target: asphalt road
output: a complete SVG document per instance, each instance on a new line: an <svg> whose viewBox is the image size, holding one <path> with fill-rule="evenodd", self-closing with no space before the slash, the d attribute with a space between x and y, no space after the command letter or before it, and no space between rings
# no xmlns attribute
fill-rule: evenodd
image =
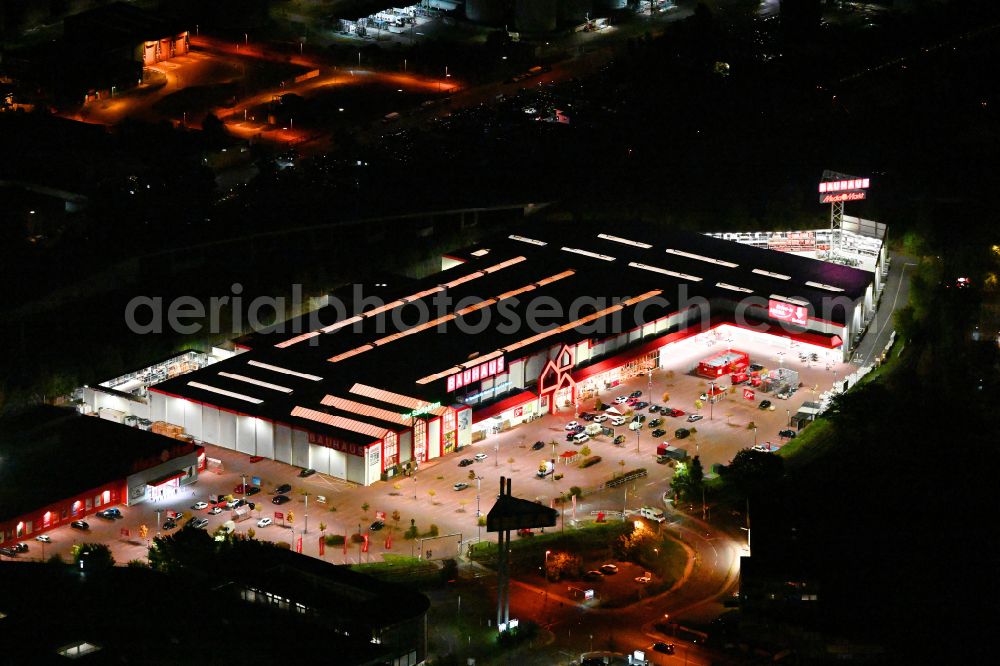
<svg viewBox="0 0 1000 666"><path fill-rule="evenodd" d="M862 365L868 364L884 349L894 328L894 314L909 304L910 277L913 269L917 264L915 258L891 252L890 270L876 314L861 342L855 352L855 360Z"/></svg>

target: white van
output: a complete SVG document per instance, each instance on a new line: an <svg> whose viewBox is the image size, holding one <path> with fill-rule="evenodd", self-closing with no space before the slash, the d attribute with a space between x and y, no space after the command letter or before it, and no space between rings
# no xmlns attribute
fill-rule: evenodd
<svg viewBox="0 0 1000 666"><path fill-rule="evenodd" d="M642 429L643 425L643 423L639 421L634 421L628 424L630 425L628 426L629 430L636 431Z"/></svg>
<svg viewBox="0 0 1000 666"><path fill-rule="evenodd" d="M620 426L625 424L625 418L622 416L615 416L610 419L610 421L613 426Z"/></svg>
<svg viewBox="0 0 1000 666"><path fill-rule="evenodd" d="M577 444L581 444L589 441L590 437L586 432L581 432L574 436L573 442Z"/></svg>
<svg viewBox="0 0 1000 666"><path fill-rule="evenodd" d="M640 516L658 523L662 523L666 520L663 510L648 506L642 506L639 512Z"/></svg>

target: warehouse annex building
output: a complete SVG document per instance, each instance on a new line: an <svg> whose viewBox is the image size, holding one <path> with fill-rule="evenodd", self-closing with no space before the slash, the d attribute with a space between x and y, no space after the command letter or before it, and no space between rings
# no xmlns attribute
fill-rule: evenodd
<svg viewBox="0 0 1000 666"><path fill-rule="evenodd" d="M365 485L488 437L499 422L512 425L539 414L565 408L629 375L667 364L670 344L717 327L740 326L810 344L840 359L877 299L873 272L689 233L632 231L629 238L575 229L571 238L556 227L534 230L531 237L515 235L448 254L440 273L408 283L358 311L348 302L341 318L333 305L291 321L277 331L255 333L237 341L244 352L190 374L150 387L150 418L179 425L193 438L251 455L267 457ZM499 325L510 316L524 323L537 307L539 296L562 308L539 328ZM452 306L436 310L435 298L450 296ZM490 323L474 331L467 329L487 317Z"/></svg>
<svg viewBox="0 0 1000 666"><path fill-rule="evenodd" d="M55 407L40 407L0 421L0 544L5 545L34 536L101 510L118 505L130 506L177 492L179 488L195 482L205 465L204 448L192 442L174 439L138 429L125 427L101 418L81 416L73 410Z"/></svg>

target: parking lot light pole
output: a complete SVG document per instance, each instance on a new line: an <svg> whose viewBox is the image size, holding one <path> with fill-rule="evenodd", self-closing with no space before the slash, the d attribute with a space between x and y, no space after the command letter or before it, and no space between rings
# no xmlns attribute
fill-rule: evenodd
<svg viewBox="0 0 1000 666"><path fill-rule="evenodd" d="M709 382L710 391L707 397L710 403L710 420L714 420L714 396L716 384L713 380Z"/></svg>

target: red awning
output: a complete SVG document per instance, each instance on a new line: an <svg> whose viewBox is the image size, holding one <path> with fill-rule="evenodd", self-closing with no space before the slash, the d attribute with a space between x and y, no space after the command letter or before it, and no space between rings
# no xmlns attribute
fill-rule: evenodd
<svg viewBox="0 0 1000 666"><path fill-rule="evenodd" d="M579 453L575 451L566 451L561 454L560 455L561 458L571 458L575 457L579 455Z"/></svg>
<svg viewBox="0 0 1000 666"><path fill-rule="evenodd" d="M477 423L493 416L498 415L508 410L534 400L538 397L532 391L524 391L478 410L473 411L473 423Z"/></svg>

